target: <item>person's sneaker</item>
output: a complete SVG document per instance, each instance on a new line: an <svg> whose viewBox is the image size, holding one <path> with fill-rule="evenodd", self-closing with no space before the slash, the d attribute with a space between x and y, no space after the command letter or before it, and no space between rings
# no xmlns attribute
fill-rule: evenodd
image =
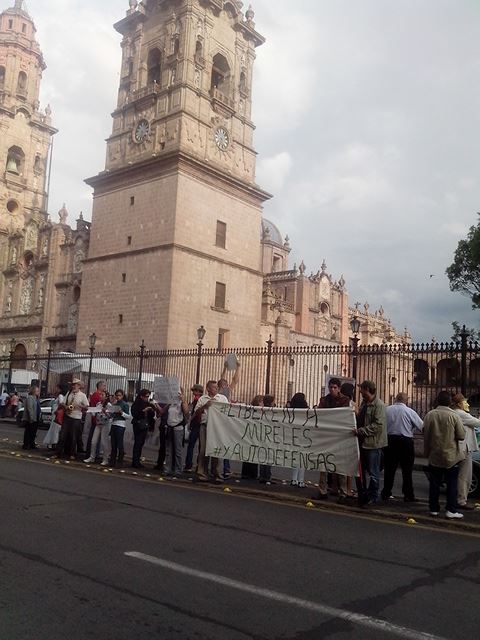
<svg viewBox="0 0 480 640"><path fill-rule="evenodd" d="M304 488L306 487L305 482L301 481L303 482L298 482L298 487L300 488Z"/></svg>
<svg viewBox="0 0 480 640"><path fill-rule="evenodd" d="M191 467L185 467L183 470L184 473L191 473L193 472L193 468Z"/></svg>
<svg viewBox="0 0 480 640"><path fill-rule="evenodd" d="M382 494L382 499L383 501L387 501L396 500L396 497L391 494L387 496L383 495Z"/></svg>
<svg viewBox="0 0 480 640"><path fill-rule="evenodd" d="M447 510L446 513L446 518L449 519L462 519L464 518L463 514L456 512L451 512Z"/></svg>
<svg viewBox="0 0 480 640"><path fill-rule="evenodd" d="M297 480L292 480L290 483L290 485L296 487L294 486L299 486L299 484Z"/></svg>
<svg viewBox="0 0 480 640"><path fill-rule="evenodd" d="M439 516L439 512L437 511L430 511L430 515L434 517L435 517Z"/></svg>
<svg viewBox="0 0 480 640"><path fill-rule="evenodd" d="M101 466L107 467L108 465L109 467L109 462L107 461L102 461Z"/></svg>
<svg viewBox="0 0 480 640"><path fill-rule="evenodd" d="M95 459L92 457L91 457L84 459L83 462L86 463L91 463L95 462Z"/></svg>

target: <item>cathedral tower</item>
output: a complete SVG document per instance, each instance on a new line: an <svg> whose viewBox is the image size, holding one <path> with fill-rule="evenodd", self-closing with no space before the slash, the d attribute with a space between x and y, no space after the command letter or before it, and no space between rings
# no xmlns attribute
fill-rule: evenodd
<svg viewBox="0 0 480 640"><path fill-rule="evenodd" d="M251 110L252 76L256 47L265 42L255 28L253 10L243 11L239 0L130 0L126 17L114 26L122 36L122 60L117 107L113 113L113 131L107 142L106 170L86 182L95 189L89 256L84 266L77 349L86 348L89 334L95 331L104 348L131 347L144 337L149 348L184 348L195 342L197 327L206 326L206 346L256 345L259 341L262 283L260 245L262 204L269 196L256 185Z"/></svg>
<svg viewBox="0 0 480 640"><path fill-rule="evenodd" d="M39 111L39 93L42 74L46 67L41 50L36 40L36 30L32 19L24 9L22 0L16 0L15 5L0 14L0 216L0 232L4 237L8 230L23 229L32 216L44 211L46 191L47 161L52 135L57 131L52 127L49 106L44 113Z"/></svg>

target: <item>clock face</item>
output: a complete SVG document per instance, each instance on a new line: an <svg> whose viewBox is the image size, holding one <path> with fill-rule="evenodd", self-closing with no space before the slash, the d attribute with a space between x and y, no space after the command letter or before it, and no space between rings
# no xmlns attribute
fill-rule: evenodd
<svg viewBox="0 0 480 640"><path fill-rule="evenodd" d="M228 148L230 141L228 132L224 127L220 127L216 129L214 136L215 142L217 146L220 150L224 151Z"/></svg>
<svg viewBox="0 0 480 640"><path fill-rule="evenodd" d="M136 143L141 143L147 138L150 131L150 123L145 119L141 119L138 123L135 129L134 134L134 139Z"/></svg>

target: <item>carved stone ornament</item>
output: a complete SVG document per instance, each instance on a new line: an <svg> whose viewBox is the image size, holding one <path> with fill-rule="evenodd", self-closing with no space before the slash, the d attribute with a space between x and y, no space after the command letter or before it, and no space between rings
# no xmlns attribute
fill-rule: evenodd
<svg viewBox="0 0 480 640"><path fill-rule="evenodd" d="M29 277L24 282L21 294L19 312L23 315L27 315L31 312L33 293L34 283L33 278Z"/></svg>
<svg viewBox="0 0 480 640"><path fill-rule="evenodd" d="M74 334L77 332L78 322L78 303L74 303L69 306L68 320L67 327L70 334Z"/></svg>
<svg viewBox="0 0 480 640"><path fill-rule="evenodd" d="M32 250L36 249L38 240L38 231L36 226L30 225L26 233L25 244L25 250Z"/></svg>

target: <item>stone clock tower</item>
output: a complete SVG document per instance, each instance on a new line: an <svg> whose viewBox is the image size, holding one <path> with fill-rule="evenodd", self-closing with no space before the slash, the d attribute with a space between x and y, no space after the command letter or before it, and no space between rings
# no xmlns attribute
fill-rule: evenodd
<svg viewBox="0 0 480 640"><path fill-rule="evenodd" d="M195 344L199 325L206 326L205 346L256 345L260 339L262 281L260 245L262 204L269 196L256 185L251 110L252 75L256 48L265 41L256 30L252 8L243 13L239 0L130 0L126 17L114 26L122 36L122 60L117 107L113 113L113 131L107 142L106 170L86 182L95 189L89 256L84 266L77 350L85 349L90 333L95 332L105 349L133 347L143 338L149 348L182 348Z"/></svg>

